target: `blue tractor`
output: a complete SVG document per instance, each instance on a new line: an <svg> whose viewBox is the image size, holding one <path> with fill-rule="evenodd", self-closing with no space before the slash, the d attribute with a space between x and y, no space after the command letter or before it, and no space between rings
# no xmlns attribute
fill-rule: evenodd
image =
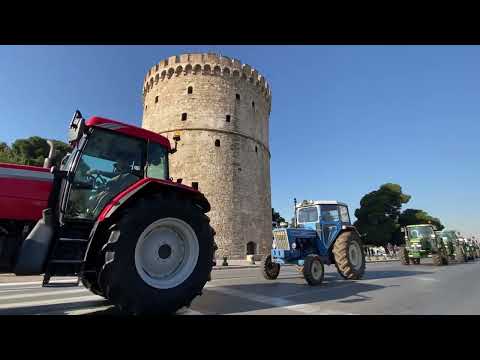
<svg viewBox="0 0 480 360"><path fill-rule="evenodd" d="M319 285L324 279L324 264L329 265L334 264L342 277L346 279L357 280L363 276L365 269L365 255L360 235L350 221L348 206L344 203L336 201L304 201L297 206L295 199L295 212L293 227L273 229L273 240L271 254L265 257L262 261L261 267L263 276L270 281L278 277L281 265L290 264L299 266L308 285Z"/></svg>

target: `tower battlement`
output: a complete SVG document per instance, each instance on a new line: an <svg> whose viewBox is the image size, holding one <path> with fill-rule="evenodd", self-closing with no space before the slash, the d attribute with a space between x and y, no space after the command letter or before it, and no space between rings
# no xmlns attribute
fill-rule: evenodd
<svg viewBox="0 0 480 360"><path fill-rule="evenodd" d="M207 53L194 53L190 54L184 54L177 56L172 56L158 63L150 69L144 79L143 90L144 97L158 82L168 80L174 77L192 75L200 75L221 76L235 78L249 82L259 90L266 98L269 103L271 100L271 87L262 75L258 71L247 64L242 64L239 60L220 55Z"/></svg>

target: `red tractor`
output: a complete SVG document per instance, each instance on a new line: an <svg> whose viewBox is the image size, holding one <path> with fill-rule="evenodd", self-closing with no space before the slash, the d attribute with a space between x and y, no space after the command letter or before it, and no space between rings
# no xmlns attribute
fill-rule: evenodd
<svg viewBox="0 0 480 360"><path fill-rule="evenodd" d="M168 155L174 153L179 136L175 137L175 148L171 148L169 139L147 130L100 117L93 117L86 121L78 110L70 123L69 140L72 150L57 168L50 165L55 152L53 146L43 168L22 165L0 164L0 271L20 275L44 275L43 286L61 286L49 280L56 276L73 276L84 284L90 291L107 299L122 310L130 314L173 313L192 302L201 292L210 277L215 252L214 231L210 226L206 213L210 211L210 204L203 194L199 192L197 183L187 186L179 179L175 182L169 178Z"/></svg>

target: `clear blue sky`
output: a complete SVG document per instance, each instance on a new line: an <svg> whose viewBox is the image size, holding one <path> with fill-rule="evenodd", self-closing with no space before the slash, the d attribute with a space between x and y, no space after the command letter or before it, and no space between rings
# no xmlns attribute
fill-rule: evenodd
<svg viewBox="0 0 480 360"><path fill-rule="evenodd" d="M480 237L479 207L480 195L477 185L480 180L479 148L480 120L480 46L0 46L0 140L9 143L16 139L34 135L65 140L69 121L75 109L80 109L85 116L98 115L140 125L142 112L141 99L142 82L147 70L165 57L187 52L215 52L237 58L259 70L272 85L273 96L270 128L272 204L286 218L291 219L293 199L337 199L348 203L352 214L359 205L361 196L386 182L399 183L412 198L406 206L423 209L440 218L446 225Z"/></svg>

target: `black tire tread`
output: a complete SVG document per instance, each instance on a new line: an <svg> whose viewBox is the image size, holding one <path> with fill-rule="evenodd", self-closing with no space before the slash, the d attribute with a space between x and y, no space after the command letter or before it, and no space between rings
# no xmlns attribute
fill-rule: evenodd
<svg viewBox="0 0 480 360"><path fill-rule="evenodd" d="M318 255L310 254L305 257L303 268L302 271L305 279L309 285L314 286L320 285L323 281L324 277L324 267L323 263ZM314 261L319 261L321 265L322 271L322 275L320 279L316 280L313 276L311 270L312 265Z"/></svg>
<svg viewBox="0 0 480 360"><path fill-rule="evenodd" d="M263 277L268 280L273 280L277 279L280 271L280 265L275 263L272 263L271 259L271 255L268 255L261 260L261 262L260 266ZM274 268L272 273L272 271L271 266L275 267Z"/></svg>
<svg viewBox="0 0 480 360"><path fill-rule="evenodd" d="M191 303L201 292L210 276L213 263L213 230L209 224L210 220L190 199L181 194L174 191L168 191L138 199L134 204L123 210L116 223L115 230L120 233L117 241L105 244L102 250L104 257L104 262L99 273L98 281L105 296L121 310L131 314L155 313L162 314L172 314L184 307L189 307ZM177 298L173 301L157 301L154 306L155 299L145 299L135 294L134 298L125 291L125 284L116 273L121 266L116 264L117 252L122 250L120 242L135 238L135 234L141 231L150 224L145 225L146 218L154 216L155 211L162 211L159 204L163 204L163 209L175 210L177 214L187 213L192 215L192 220L187 222L191 226L195 222L201 233L194 229L200 242L204 241L206 248L206 256L210 261L200 264L200 257L191 278L201 268L200 281L183 292L187 294L182 300ZM158 216L158 219L169 216ZM162 296L153 296L159 298Z"/></svg>
<svg viewBox="0 0 480 360"><path fill-rule="evenodd" d="M401 264L405 265L409 265L410 264L410 260L408 256L408 251L405 246L401 246L399 250L399 257Z"/></svg>
<svg viewBox="0 0 480 360"><path fill-rule="evenodd" d="M365 269L366 264L364 251L361 251L362 255L363 263L359 270L355 271L349 259L348 254L349 243L352 241L357 241L361 249L363 249L362 243L358 235L353 231L346 231L341 233L338 237L335 242L332 250L334 257L335 261L335 265L339 273L344 279L353 280L358 280L363 276Z"/></svg>

